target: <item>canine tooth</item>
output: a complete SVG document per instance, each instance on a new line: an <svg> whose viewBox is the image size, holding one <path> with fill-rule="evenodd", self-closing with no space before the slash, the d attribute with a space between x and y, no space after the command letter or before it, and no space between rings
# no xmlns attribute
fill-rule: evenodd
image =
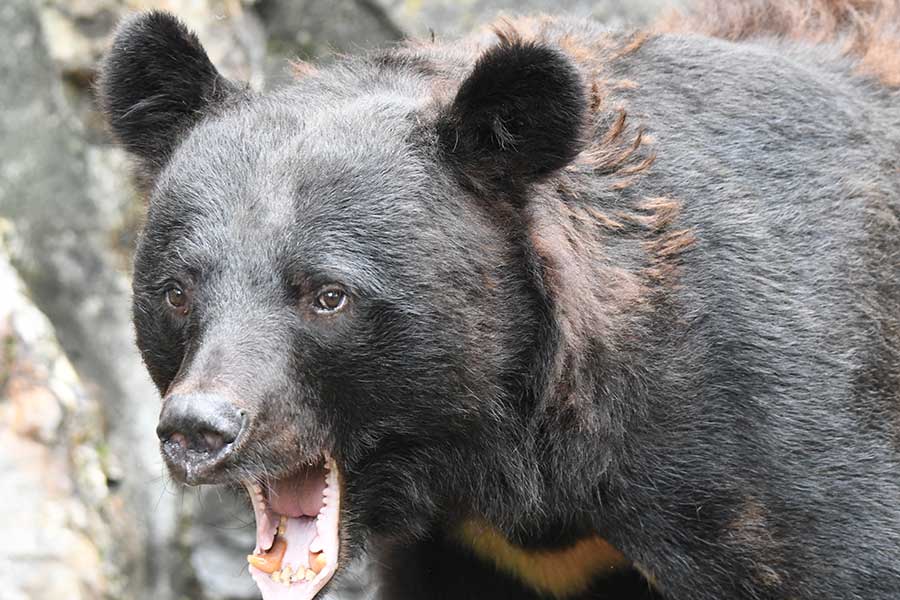
<svg viewBox="0 0 900 600"><path fill-rule="evenodd" d="M310 552L309 561L310 569L317 574L326 566L327 562L327 558L323 552L314 553Z"/></svg>
<svg viewBox="0 0 900 600"><path fill-rule="evenodd" d="M273 574L281 568L282 561L287 548L287 542L281 538L276 537L270 550L264 553L262 551L259 555L253 554L247 556L247 560L249 564L264 573Z"/></svg>

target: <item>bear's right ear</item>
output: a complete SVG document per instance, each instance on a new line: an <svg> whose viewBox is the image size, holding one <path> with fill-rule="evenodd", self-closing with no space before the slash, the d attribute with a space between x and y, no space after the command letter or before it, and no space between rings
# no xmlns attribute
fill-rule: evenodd
<svg viewBox="0 0 900 600"><path fill-rule="evenodd" d="M527 185L551 174L571 162L582 148L588 110L584 82L576 66L557 48L504 35L498 44L484 52L460 87L453 102L440 115L437 125L442 154L466 183L480 192L493 195L517 195Z"/></svg>
<svg viewBox="0 0 900 600"><path fill-rule="evenodd" d="M143 176L153 179L167 162L183 134L212 106L241 89L220 75L209 59L197 37L172 15L157 10L132 16L118 27L110 49L102 62L97 89L99 102L115 136L124 147L138 158Z"/></svg>

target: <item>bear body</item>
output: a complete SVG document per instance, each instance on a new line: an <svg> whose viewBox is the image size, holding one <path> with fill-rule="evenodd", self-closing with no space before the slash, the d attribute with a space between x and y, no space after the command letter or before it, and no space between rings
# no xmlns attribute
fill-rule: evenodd
<svg viewBox="0 0 900 600"><path fill-rule="evenodd" d="M501 22L493 31L458 42L409 44L304 73L287 89L260 95L221 77L184 26L161 12L140 15L122 25L105 63L98 90L116 136L137 157L138 175L149 195L147 223L135 257L135 324L144 361L164 397L160 436L171 471L187 483L244 482L274 508L278 489L324 455L340 474L340 517L329 576L313 586L261 583L264 598L311 598L369 543L383 569L383 598L410 598L897 598L900 588L900 102L894 78L900 60L873 24L865 47L848 53L839 15L892 23L889 1L877 15L811 2L812 15L833 17L834 37L814 43L752 30L737 41L691 33L691 20L652 33L609 32L589 22L542 18ZM264 556L273 538L262 536L256 554Z"/></svg>

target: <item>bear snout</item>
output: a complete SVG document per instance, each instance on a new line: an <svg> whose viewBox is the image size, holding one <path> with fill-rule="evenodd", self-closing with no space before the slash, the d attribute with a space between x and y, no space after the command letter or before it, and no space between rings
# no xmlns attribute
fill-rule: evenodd
<svg viewBox="0 0 900 600"><path fill-rule="evenodd" d="M213 393L184 393L170 395L165 401L160 416L157 432L161 445L162 454L173 476L185 483L193 485L206 482L227 459L246 429L247 419L246 411L234 405L224 397Z"/></svg>

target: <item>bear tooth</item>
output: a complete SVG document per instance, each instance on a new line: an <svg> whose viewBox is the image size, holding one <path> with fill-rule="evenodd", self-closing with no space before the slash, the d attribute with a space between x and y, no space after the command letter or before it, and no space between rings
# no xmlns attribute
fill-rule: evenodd
<svg viewBox="0 0 900 600"><path fill-rule="evenodd" d="M311 553L309 557L309 568L317 574L323 570L327 564L327 558L323 552L318 553Z"/></svg>
<svg viewBox="0 0 900 600"><path fill-rule="evenodd" d="M307 569L304 577L306 581L311 581L316 578L316 573L312 570L311 569Z"/></svg>

